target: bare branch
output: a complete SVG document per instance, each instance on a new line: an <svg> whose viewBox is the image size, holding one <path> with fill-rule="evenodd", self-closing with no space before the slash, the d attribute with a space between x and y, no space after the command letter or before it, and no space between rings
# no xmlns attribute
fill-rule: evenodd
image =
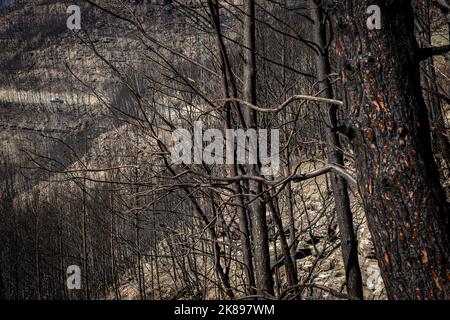
<svg viewBox="0 0 450 320"><path fill-rule="evenodd" d="M223 99L219 101L228 102L238 102L243 105L251 109L259 112L268 113L277 113L284 109L288 106L293 102L299 100L303 100L332 105L343 106L343 102L339 100L312 96L304 95L296 95L292 96L280 105L274 108L262 108L241 99L233 98Z"/></svg>

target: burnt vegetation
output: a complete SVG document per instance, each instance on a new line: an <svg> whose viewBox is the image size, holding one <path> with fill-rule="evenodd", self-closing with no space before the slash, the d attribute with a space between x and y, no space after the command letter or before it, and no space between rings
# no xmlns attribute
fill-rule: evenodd
<svg viewBox="0 0 450 320"><path fill-rule="evenodd" d="M0 1L0 299L423 299L450 299L449 201L450 195L450 91L450 2L445 0L296 1L284 0L201 0L83 1ZM184 128L194 137L194 123L201 120L205 129L273 129L279 130L280 171L263 176L260 158L256 164L176 164L171 157L173 130ZM80 5L82 29L71 31L66 27L67 5ZM69 290L66 269L73 264L81 268L81 290ZM381 8L381 29L367 28L368 6ZM62 104L49 103L51 97L61 97Z"/></svg>

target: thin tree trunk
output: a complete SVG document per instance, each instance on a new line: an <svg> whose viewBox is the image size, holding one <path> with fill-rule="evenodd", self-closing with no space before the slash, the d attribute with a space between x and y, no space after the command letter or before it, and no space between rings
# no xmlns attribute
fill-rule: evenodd
<svg viewBox="0 0 450 320"><path fill-rule="evenodd" d="M345 179L338 175L331 173L330 178L335 204L337 218L340 234L342 256L346 275L347 289L349 294L356 298L363 299L363 292L361 274L358 258L358 247L357 238L353 226L353 217L350 205L350 200ZM320 97L333 99L333 91L329 76L331 74L329 61L328 50L326 47L326 33L325 26L322 22L322 9L318 0L309 0L309 5L311 12L311 18L314 22L313 29L313 38L320 51L315 56L315 62L318 84L318 88L321 93ZM327 146L327 156L328 162L344 167L344 162L339 138L335 129L338 125L337 112L337 106L329 105L325 116L328 117L329 125L325 130Z"/></svg>
<svg viewBox="0 0 450 320"><path fill-rule="evenodd" d="M247 280L244 284L248 295L255 295L255 279L251 247L249 223L246 210L244 204L242 188L239 182L233 183L233 191L236 196L236 209L238 213L240 236L246 279ZM227 54L223 42L219 17L218 4L210 0L208 2L210 13L212 17L216 35L217 45L220 49L221 65L222 71L221 84L224 98L230 98L230 91L232 96L236 98L236 88L232 85L230 90L228 88L228 77L233 78L232 74L229 70ZM227 129L232 129L232 114L230 102L227 104L224 127ZM228 170L232 176L238 176L238 171L236 161L233 163L228 165ZM230 83L234 83L233 79Z"/></svg>
<svg viewBox="0 0 450 320"><path fill-rule="evenodd" d="M115 249L114 242L114 233L115 228L114 217L114 205L112 193L109 194L110 216L110 247L111 269L111 276L116 300L119 300L120 298L116 265Z"/></svg>
<svg viewBox="0 0 450 320"><path fill-rule="evenodd" d="M85 283L85 296L86 300L90 300L90 293L89 286L90 282L89 279L88 260L87 237L87 215L86 192L86 180L84 177L83 181L82 194L82 205L83 209L82 220L82 226L83 260L83 264Z"/></svg>
<svg viewBox="0 0 450 320"><path fill-rule="evenodd" d="M34 208L35 214L35 226L34 230L35 242L35 268L36 284L37 296L37 300L41 300L41 276L40 261L39 240L39 208Z"/></svg>
<svg viewBox="0 0 450 320"><path fill-rule="evenodd" d="M431 128L432 145L434 154L441 154L443 158L447 163L447 166L450 166L450 143L448 138L446 135L446 129L441 102L437 92L439 92L434 64L434 59L431 57L421 63L422 70L421 75L422 84L427 90L424 96L428 111ZM417 36L419 37L421 43L421 47L427 47L431 45L432 41L430 14L430 2L426 0L414 0L413 5L415 13L415 24Z"/></svg>
<svg viewBox="0 0 450 320"><path fill-rule="evenodd" d="M290 287L297 285L297 273L294 264L293 260L291 254L284 230L283 223L282 224L281 214L278 206L278 202L276 197L271 198L269 194L267 197L267 201L269 204L270 210L272 213L272 218L275 223L278 235L280 239L281 248L286 259L284 259L287 278L287 282ZM275 258L277 255L274 251ZM274 245L276 248L276 240Z"/></svg>
<svg viewBox="0 0 450 320"><path fill-rule="evenodd" d="M262 197L258 196L264 191L260 182L250 181L249 184L250 190L250 194L249 200L251 201L250 208L253 220L253 233L256 271L257 289L260 294L267 293L273 296L273 279L270 270L270 258L268 240L268 232L266 220L266 209ZM243 81L244 85L243 92L244 100L252 104L256 104L256 57L255 8L255 4L254 0L245 0L243 9L244 15L244 35L243 39L244 49L244 70ZM256 129L258 125L256 111L245 108L245 120L249 128ZM258 165L249 165L250 175L256 176L260 175Z"/></svg>

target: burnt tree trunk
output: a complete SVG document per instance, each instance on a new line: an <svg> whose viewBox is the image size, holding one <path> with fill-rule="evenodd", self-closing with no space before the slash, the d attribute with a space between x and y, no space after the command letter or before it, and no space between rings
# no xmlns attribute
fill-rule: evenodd
<svg viewBox="0 0 450 320"><path fill-rule="evenodd" d="M273 295L273 279L270 270L270 258L268 240L268 231L266 219L266 209L262 196L263 188L261 182L251 181L249 183L250 194L249 199L251 203L249 206L253 221L253 238L254 240L256 281L257 289L259 294L268 294ZM244 5L243 31L244 53L243 97L248 103L256 104L256 59L255 4L255 0L245 0ZM252 129L257 129L258 123L256 111L246 108L245 113L245 120L248 127ZM260 169L258 165L249 165L249 173L253 176L260 176Z"/></svg>
<svg viewBox="0 0 450 320"><path fill-rule="evenodd" d="M336 213L340 234L342 256L344 264L346 275L347 288L349 295L359 299L363 299L362 281L358 258L358 247L357 238L353 226L353 217L350 205L350 200L345 179L337 174L330 174L331 185L335 202ZM316 75L318 82L318 88L321 93L320 97L333 99L333 91L329 77L330 73L331 75L326 37L325 26L322 22L323 18L320 2L316 0L310 0L309 5L311 18L314 22L313 29L313 38L319 52L315 56ZM338 125L337 112L337 106L333 105L329 105L325 116L328 117L329 126L325 131L327 146L327 156L328 162L344 167L344 162L339 137L335 129Z"/></svg>
<svg viewBox="0 0 450 320"><path fill-rule="evenodd" d="M243 262L247 283L244 284L247 295L255 295L256 291L255 290L256 286L254 273L249 224L247 216L247 211L244 205L243 191L240 182L233 183L233 191L236 196L236 209L238 214L240 235L240 241L242 248ZM229 70L229 62L227 52L223 41L221 29L219 8L217 3L209 0L208 5L213 25L215 30L217 46L220 51L221 71L222 69L221 80L221 85L224 98L237 97L236 87L232 84L230 90L228 87L229 77L231 83L234 83L233 74ZM224 125L225 130L233 128L232 121L232 112L230 103L227 103ZM234 163L228 165L228 169L231 176L238 176L238 170L236 160Z"/></svg>
<svg viewBox="0 0 450 320"><path fill-rule="evenodd" d="M394 299L448 299L450 294L449 207L440 183L430 144L430 130L425 103L421 92L417 44L414 35L414 18L410 0L362 0L357 2L348 0L336 2L334 7L330 8L337 38L336 49L339 70L341 74L344 97L350 117L353 131L352 137L359 190L362 198L388 297ZM368 16L365 11L371 5L378 5L381 9L383 27L379 30L369 30L366 21Z"/></svg>
<svg viewBox="0 0 450 320"><path fill-rule="evenodd" d="M441 154L449 167L450 163L450 143L446 134L446 127L440 98L438 95L439 89L438 87L433 56L421 63L421 81L424 88L424 97L428 112L431 130L431 134L432 148L435 154ZM413 5L415 16L415 20L416 36L419 38L421 47L426 47L430 46L432 42L431 21L431 3L426 0L414 0ZM439 166L439 158L436 159Z"/></svg>

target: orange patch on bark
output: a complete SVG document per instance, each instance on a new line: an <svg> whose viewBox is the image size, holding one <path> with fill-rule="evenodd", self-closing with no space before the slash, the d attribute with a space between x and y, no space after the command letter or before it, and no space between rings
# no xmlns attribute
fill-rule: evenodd
<svg viewBox="0 0 450 320"><path fill-rule="evenodd" d="M426 250L422 250L421 252L422 262L423 264L427 264L429 260L428 259L428 254Z"/></svg>
<svg viewBox="0 0 450 320"><path fill-rule="evenodd" d="M374 106L377 112L380 112L380 106L377 101L372 101L372 103Z"/></svg>
<svg viewBox="0 0 450 320"><path fill-rule="evenodd" d="M371 118L371 124L372 126L376 126L376 125L378 121L376 114L373 114Z"/></svg>
<svg viewBox="0 0 450 320"><path fill-rule="evenodd" d="M400 191L403 192L404 188L404 187L400 178L396 178L395 180L395 184Z"/></svg>
<svg viewBox="0 0 450 320"><path fill-rule="evenodd" d="M405 166L408 167L412 164L411 163L408 156L404 156L403 158Z"/></svg>
<svg viewBox="0 0 450 320"><path fill-rule="evenodd" d="M387 109L384 103L384 102L381 101L380 104L381 109L385 112L387 113Z"/></svg>
<svg viewBox="0 0 450 320"><path fill-rule="evenodd" d="M433 269L431 272L431 273L436 286L440 291L442 291L442 287L439 281L439 279L435 272L434 271Z"/></svg>
<svg viewBox="0 0 450 320"><path fill-rule="evenodd" d="M391 133L393 132L394 125L392 121L389 121L387 124L388 132Z"/></svg>
<svg viewBox="0 0 450 320"><path fill-rule="evenodd" d="M419 300L421 296L420 293L420 289L418 288L415 289L416 296Z"/></svg>
<svg viewBox="0 0 450 320"><path fill-rule="evenodd" d="M384 255L384 259L385 263L389 263L390 261L390 259L388 253L385 253Z"/></svg>

